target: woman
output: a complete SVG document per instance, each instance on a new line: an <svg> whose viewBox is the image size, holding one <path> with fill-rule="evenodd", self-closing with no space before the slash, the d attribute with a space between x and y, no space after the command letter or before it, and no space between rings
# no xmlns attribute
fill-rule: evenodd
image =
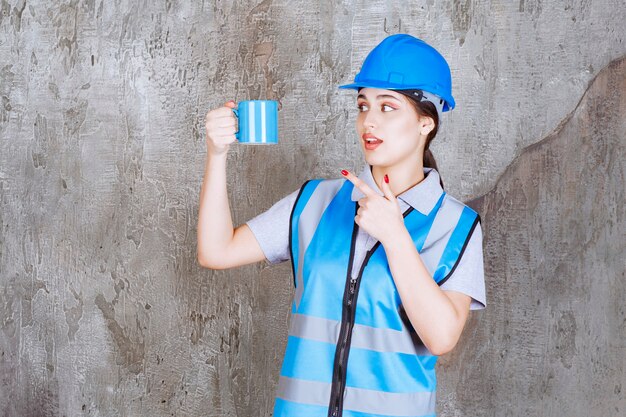
<svg viewBox="0 0 626 417"><path fill-rule="evenodd" d="M233 101L206 114L208 160L201 195L198 229L198 260L207 268L225 269L267 259L272 264L291 259L295 286L289 335L273 416L431 416L435 414L435 364L437 356L451 351L458 341L469 312L486 306L482 265L482 238L478 214L444 192L429 146L439 127L441 114L454 108L449 67L444 58L431 46L412 36L401 34L387 37L369 53L354 83L340 87L358 90L356 126L367 166L359 176L342 169L343 179L311 180L260 215L233 230L226 190L225 164L228 145L234 141L235 121L231 111Z"/></svg>

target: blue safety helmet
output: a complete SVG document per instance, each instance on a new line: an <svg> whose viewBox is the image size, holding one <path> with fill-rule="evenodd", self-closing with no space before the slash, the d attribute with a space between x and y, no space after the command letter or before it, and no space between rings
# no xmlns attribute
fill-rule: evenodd
<svg viewBox="0 0 626 417"><path fill-rule="evenodd" d="M357 89L365 87L393 90L416 90L424 92L419 96L419 100L427 100L434 103L439 112L451 110L456 106L452 95L451 74L450 69L445 59L436 49L419 39L407 34L396 34L387 37L381 42L367 55L359 73L355 77L354 83L339 86L339 88Z"/></svg>

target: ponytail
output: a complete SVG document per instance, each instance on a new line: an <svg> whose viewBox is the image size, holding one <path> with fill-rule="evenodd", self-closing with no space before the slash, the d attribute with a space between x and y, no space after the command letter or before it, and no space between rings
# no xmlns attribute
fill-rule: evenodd
<svg viewBox="0 0 626 417"><path fill-rule="evenodd" d="M430 149L426 149L424 152L424 156L423 163L424 168L432 168L438 171L438 169L436 161ZM440 174L440 184L443 190L444 184Z"/></svg>
<svg viewBox="0 0 626 417"><path fill-rule="evenodd" d="M436 170L438 170L436 161L430 149L426 149L424 153L423 166L426 168L433 168Z"/></svg>

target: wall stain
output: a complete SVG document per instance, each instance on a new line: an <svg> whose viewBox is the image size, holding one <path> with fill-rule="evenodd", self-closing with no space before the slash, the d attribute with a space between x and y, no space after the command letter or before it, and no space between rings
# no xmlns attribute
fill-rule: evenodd
<svg viewBox="0 0 626 417"><path fill-rule="evenodd" d="M259 14L266 14L269 10L269 9L272 4L272 0L263 0L250 11L249 16L251 16Z"/></svg>
<svg viewBox="0 0 626 417"><path fill-rule="evenodd" d="M59 89L57 84L53 82L49 82L48 85L48 89L52 94L54 99L56 100L60 100L60 94Z"/></svg>
<svg viewBox="0 0 626 417"><path fill-rule="evenodd" d="M98 294L95 298L95 304L101 311L106 322L109 331L117 349L116 363L127 368L131 373L138 374L142 371L145 354L145 345L142 328L137 318L136 334L129 334L130 332L122 327L115 319L115 311L112 303L107 302L102 294Z"/></svg>
<svg viewBox="0 0 626 417"><path fill-rule="evenodd" d="M540 16L543 10L542 0L520 0L519 4L518 11L522 13L527 13L531 15L535 19Z"/></svg>
<svg viewBox="0 0 626 417"><path fill-rule="evenodd" d="M10 117L8 113L12 110L12 106L11 106L9 97L3 95L1 98L0 109L0 124L4 124L8 122Z"/></svg>
<svg viewBox="0 0 626 417"><path fill-rule="evenodd" d="M451 18L455 37L459 39L459 45L461 46L464 44L466 35L471 25L473 11L472 0L454 0Z"/></svg>
<svg viewBox="0 0 626 417"><path fill-rule="evenodd" d="M136 28L134 24L138 18L137 13L137 5L133 4L129 12L124 15L119 37L119 44L120 50L123 50L122 46L125 40L132 40L137 38L134 32Z"/></svg>
<svg viewBox="0 0 626 417"><path fill-rule="evenodd" d="M208 321L213 320L217 317L215 315L207 316L193 310L190 315L191 323L192 328L190 338L192 344L196 345L203 336L205 327Z"/></svg>
<svg viewBox="0 0 626 417"><path fill-rule="evenodd" d="M0 24L1 26L2 22L6 16L10 16L10 12L11 8L10 4L5 0L0 1Z"/></svg>
<svg viewBox="0 0 626 417"><path fill-rule="evenodd" d="M79 295L70 285L70 290L75 299L77 303L75 306L71 307L64 306L64 310L65 314L66 322L68 326L68 338L71 342L75 342L75 335L79 328L79 322L82 317L83 311L83 304L82 293Z"/></svg>
<svg viewBox="0 0 626 417"><path fill-rule="evenodd" d="M32 161L34 168L39 168L46 169L47 165L48 157L51 153L50 148L50 144L53 140L53 136L48 129L48 119L37 112L33 124L33 135L34 141L31 149L30 149Z"/></svg>
<svg viewBox="0 0 626 417"><path fill-rule="evenodd" d="M78 23L78 0L73 0L68 4L62 4L59 9L58 13L54 16L53 25L57 30L58 42L55 52L62 55L62 63L66 76L73 69L76 63L76 58L78 47L77 39ZM63 33L69 28L71 33L67 34Z"/></svg>
<svg viewBox="0 0 626 417"><path fill-rule="evenodd" d="M3 66L0 72L0 94L10 97L12 88L14 85L15 74L12 70L14 65L8 64Z"/></svg>
<svg viewBox="0 0 626 417"><path fill-rule="evenodd" d="M68 134L73 136L77 135L78 131L85 121L87 112L88 101L82 99L78 104L68 109L64 113L64 126L65 130Z"/></svg>
<svg viewBox="0 0 626 417"><path fill-rule="evenodd" d="M269 62L273 52L273 44L270 42L263 42L254 45L253 53L255 57L259 63L262 69L264 75L265 81L265 95L264 99L273 100L275 99L275 95L272 88L274 81L273 73L270 69Z"/></svg>
<svg viewBox="0 0 626 417"><path fill-rule="evenodd" d="M7 125L10 119L10 113L13 109L11 102L11 93L14 86L15 77L15 73L12 71L13 67L10 63L1 68L0 73L0 94L2 101L0 104L0 131L4 130L5 125ZM3 11L0 8L0 26Z"/></svg>
<svg viewBox="0 0 626 417"><path fill-rule="evenodd" d="M0 296L0 325L4 333L8 339L12 339L15 336L17 328L14 316L17 312L13 309L13 302L16 297L15 293L16 281L17 277L13 277L4 287Z"/></svg>
<svg viewBox="0 0 626 417"><path fill-rule="evenodd" d="M573 361L576 354L576 343L575 341L577 328L575 314L571 311L562 311L555 325L553 325L556 336L555 345L556 353L564 367L568 369L572 368Z"/></svg>
<svg viewBox="0 0 626 417"><path fill-rule="evenodd" d="M26 327L34 325L32 306L33 300L39 291L42 290L47 294L51 294L45 282L36 278L35 273L31 282L22 283L21 288L21 327ZM33 271L37 271L36 267Z"/></svg>
<svg viewBox="0 0 626 417"><path fill-rule="evenodd" d="M383 23L383 31L388 34L397 33L402 33L402 22L400 18L398 19L398 23L396 24L391 25L391 23L388 27L388 21L387 17L385 17Z"/></svg>
<svg viewBox="0 0 626 417"><path fill-rule="evenodd" d="M26 6L26 0L22 0L20 4L16 5L13 9L13 15L11 19L13 23L14 29L16 33L20 32L21 28L22 15L24 10Z"/></svg>

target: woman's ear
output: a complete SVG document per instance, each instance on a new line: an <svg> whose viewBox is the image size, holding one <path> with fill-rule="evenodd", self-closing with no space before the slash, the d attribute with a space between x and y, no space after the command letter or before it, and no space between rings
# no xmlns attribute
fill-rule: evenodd
<svg viewBox="0 0 626 417"><path fill-rule="evenodd" d="M419 121L419 125L420 133L421 135L426 136L434 129L435 125L435 124L432 118L427 116L422 116Z"/></svg>

